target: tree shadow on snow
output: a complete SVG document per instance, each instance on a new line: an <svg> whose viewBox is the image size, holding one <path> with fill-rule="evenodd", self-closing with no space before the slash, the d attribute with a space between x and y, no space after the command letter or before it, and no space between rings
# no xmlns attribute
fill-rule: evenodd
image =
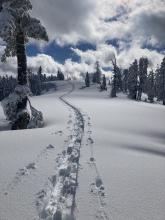
<svg viewBox="0 0 165 220"><path fill-rule="evenodd" d="M160 149L156 149L143 146L135 145L122 145L121 149L122 148L123 149L127 149L133 151L135 151L148 154L154 155L158 156L165 157L165 150L158 148Z"/></svg>

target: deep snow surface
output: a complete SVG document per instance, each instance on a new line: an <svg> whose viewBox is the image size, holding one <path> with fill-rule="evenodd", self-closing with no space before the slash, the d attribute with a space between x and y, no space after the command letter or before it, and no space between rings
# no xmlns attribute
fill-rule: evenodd
<svg viewBox="0 0 165 220"><path fill-rule="evenodd" d="M164 209L165 199L165 146L165 111L164 106L131 101L119 95L118 99L109 99L108 94L103 92L95 92L95 87L83 90L76 90L72 95L70 99L73 103L81 108L90 118L90 126L86 130L90 135L94 141L93 148L94 155L97 167L105 187L105 203L102 207L99 200L96 206L95 201L96 195L91 195L89 186L91 181L95 181L95 176L98 176L92 166L86 162L89 160L90 148L90 144L83 148L82 147L81 156L82 169L80 170L79 189L77 196L77 219L82 220L86 219L93 220L102 213L102 209L107 213L108 219L123 220L145 219L152 220L161 220L165 219L165 213ZM88 135L83 139L88 139ZM84 144L88 141L84 140ZM94 217L92 213L96 214Z"/></svg>
<svg viewBox="0 0 165 220"><path fill-rule="evenodd" d="M95 86L85 89L80 89L81 83L75 82L76 88L69 96L67 100L80 109L85 121L85 130L81 150L80 165L78 183L79 183L76 196L76 208L75 212L77 220L113 219L116 220L165 220L165 215L164 207L165 201L165 120L165 111L164 106L131 101L121 95L116 99L110 99L107 92L99 92ZM61 153L67 143L68 137L72 132L75 118L73 111L59 100L60 95L70 90L72 84L65 82L59 84L59 91L37 97L32 98L32 104L43 111L45 117L46 123L44 128L24 131L0 131L0 220L30 220L39 219L36 204L38 192L46 189L49 182L49 178L57 172L56 160L59 153ZM0 121L1 127L4 127L4 117L0 106ZM101 182L101 188L96 187ZM54 147L47 147L51 144Z"/></svg>

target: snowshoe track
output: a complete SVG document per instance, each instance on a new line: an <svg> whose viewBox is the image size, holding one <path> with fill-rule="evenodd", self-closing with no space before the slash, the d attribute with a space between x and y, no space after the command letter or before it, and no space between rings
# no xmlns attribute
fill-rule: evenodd
<svg viewBox="0 0 165 220"><path fill-rule="evenodd" d="M74 213L75 205L76 191L78 184L78 175L80 154L80 150L84 132L84 121L83 116L80 110L73 105L68 101L64 98L68 95L75 90L74 84L70 83L72 87L70 91L63 95L59 97L62 102L67 106L74 112L75 120L73 124L73 128L72 133L69 138L69 140L66 148L56 159L58 169L55 175L49 178L49 189L41 190L37 195L37 199L36 203L39 214L39 219L54 220L75 220Z"/></svg>
<svg viewBox="0 0 165 220"><path fill-rule="evenodd" d="M92 131L91 129L92 125L90 119L91 118L87 116L89 115L86 115L88 123L87 124L87 141L86 145L90 147L90 154L89 163L90 167L94 170L95 176L95 180L91 184L90 188L90 192L96 196L98 200L99 205L99 209L97 215L96 213L96 218L99 219L108 220L112 219L112 215L110 219L110 217L107 210L105 198L106 198L105 188L99 170L97 166L97 162L95 157L94 154L94 150L93 146L94 142L92 138Z"/></svg>

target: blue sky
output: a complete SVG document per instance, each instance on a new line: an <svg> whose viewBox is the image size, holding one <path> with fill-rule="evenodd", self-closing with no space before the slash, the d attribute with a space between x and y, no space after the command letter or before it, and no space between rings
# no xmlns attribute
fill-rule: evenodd
<svg viewBox="0 0 165 220"><path fill-rule="evenodd" d="M42 53L46 54L52 57L58 62L64 64L67 59L69 58L73 60L74 62L78 62L80 61L80 57L74 53L72 49L70 48L77 48L83 51L92 50L96 50L96 48L94 45L87 43L79 43L79 44L75 46L69 45L61 46L57 44L55 43L57 42L53 42L49 44L41 49L35 44L31 44L27 45L26 49L28 57L29 56L37 56L37 54Z"/></svg>

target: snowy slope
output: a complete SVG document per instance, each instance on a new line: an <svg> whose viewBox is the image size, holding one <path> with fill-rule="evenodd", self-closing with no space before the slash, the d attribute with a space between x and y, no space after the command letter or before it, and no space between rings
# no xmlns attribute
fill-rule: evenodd
<svg viewBox="0 0 165 220"><path fill-rule="evenodd" d="M76 91L72 93L70 99L75 105L80 107L86 115L88 123L86 127L86 134L84 138L84 148L82 148L80 163L83 165L80 171L79 186L77 197L77 219L82 220L86 219L91 220L99 218L108 219L123 220L144 219L161 220L165 219L165 213L164 209L165 199L165 172L164 174L165 166L165 110L163 106L136 102L128 100L121 95L116 99L109 99L108 94L103 92L102 93L96 92L95 85L90 88ZM93 190L90 184L95 182L96 176L101 176L105 189L105 198L99 199L100 195L96 192L92 193ZM95 166L88 162L91 154L96 159ZM89 138L92 138L94 143L90 144ZM95 202L97 197L98 201L97 206Z"/></svg>
<svg viewBox="0 0 165 220"><path fill-rule="evenodd" d="M67 124L70 113L66 107L61 102L58 97L70 88L66 88L61 91L54 93L32 98L32 104L43 112L45 119L45 127L41 129L37 129L20 131L1 131L0 134L0 203L0 220L27 220L38 219L38 215L36 205L37 193L44 188L48 181L48 178L55 174L56 170L56 164L55 160L58 153L61 153L64 146L64 140L67 140L69 133L69 129ZM2 118L4 119L2 113L2 109L0 108ZM50 145L54 146L54 148L48 147ZM34 165L30 163L36 163Z"/></svg>
<svg viewBox="0 0 165 220"><path fill-rule="evenodd" d="M141 220L145 219L154 220L165 220L164 206L165 202L165 146L165 125L164 121L165 115L165 110L163 106L136 102L128 100L122 95L116 99L110 99L107 92L99 92L95 86L85 89L79 89L83 84L75 81L75 90L65 98L70 103L79 108L83 116L85 124L85 128L80 156L80 166L78 180L78 187L76 195L76 208L75 212L77 220L113 219L118 220ZM62 82L58 84L58 92L54 92L41 96L32 98L32 104L43 111L45 118L45 127L41 129L28 130L24 131L0 131L0 220L33 220L39 219L39 211L37 208L38 200L49 186L50 180L58 172L57 159L61 153L70 142L68 140L73 133L77 128L75 123L76 119L76 112L58 98L62 95L73 89L73 83ZM0 121L4 123L4 116L0 107ZM5 127L1 125L1 130Z"/></svg>

